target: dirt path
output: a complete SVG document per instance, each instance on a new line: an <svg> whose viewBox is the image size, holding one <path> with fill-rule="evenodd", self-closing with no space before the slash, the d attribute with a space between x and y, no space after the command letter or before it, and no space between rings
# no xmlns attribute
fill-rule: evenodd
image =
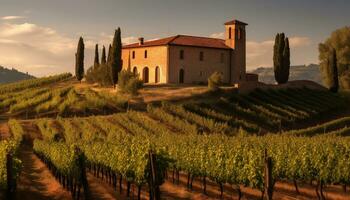
<svg viewBox="0 0 350 200"><path fill-rule="evenodd" d="M180 184L173 184L172 179L170 176L161 187L162 198L169 200L185 199L187 200L191 199L198 200L213 200L220 199L220 190L218 184L215 183L207 179L207 184L206 195L203 194L203 188L202 181L196 178L193 183L193 189L191 190L186 187L187 183L187 178L184 174L180 173ZM275 185L273 199L280 200L304 200L317 199L315 191L315 186L307 184L298 183L300 194L296 194L294 185L291 183L283 182L279 182ZM333 200L346 200L350 199L350 192L343 192L341 186L326 186L324 193L326 199ZM259 190L241 186L241 190L243 194L242 199L247 200L257 200L261 199L261 193ZM228 200L234 199L238 199L238 193L236 189L228 185L224 185L224 192L223 199Z"/></svg>
<svg viewBox="0 0 350 200"><path fill-rule="evenodd" d="M7 120L5 121L0 121L0 140L2 140L10 137L11 136L8 125L7 124Z"/></svg>
<svg viewBox="0 0 350 200"><path fill-rule="evenodd" d="M22 172L18 181L18 186L15 199L20 200L68 200L72 199L70 194L60 186L59 182L55 180L55 179L51 173L45 165L37 156L33 154L31 147L27 145L23 145L20 151L20 158L23 163L23 167Z"/></svg>
<svg viewBox="0 0 350 200"><path fill-rule="evenodd" d="M117 198L117 194L113 189L103 182L99 180L89 173L87 173L87 175L89 186L91 197L91 199L110 200L116 200ZM118 199L120 199L119 197Z"/></svg>

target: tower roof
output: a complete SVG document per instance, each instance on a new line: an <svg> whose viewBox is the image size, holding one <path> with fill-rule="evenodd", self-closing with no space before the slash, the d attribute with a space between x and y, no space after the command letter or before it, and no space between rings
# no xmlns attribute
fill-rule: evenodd
<svg viewBox="0 0 350 200"><path fill-rule="evenodd" d="M248 24L238 20L231 20L233 21L229 21L224 24L227 25L232 25L237 24L247 26L245 25L249 25Z"/></svg>

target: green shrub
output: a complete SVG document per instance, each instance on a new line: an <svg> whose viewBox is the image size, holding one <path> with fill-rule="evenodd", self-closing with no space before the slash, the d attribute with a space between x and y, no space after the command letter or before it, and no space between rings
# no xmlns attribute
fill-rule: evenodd
<svg viewBox="0 0 350 200"><path fill-rule="evenodd" d="M139 89L142 88L143 84L142 80L139 79L138 75L134 75L131 71L126 70L122 70L118 75L118 88L119 88L121 92L130 94L135 95L136 95Z"/></svg>
<svg viewBox="0 0 350 200"><path fill-rule="evenodd" d="M214 91L220 90L219 89L219 88L222 84L222 77L220 73L218 72L214 72L208 79L208 86L209 90Z"/></svg>
<svg viewBox="0 0 350 200"><path fill-rule="evenodd" d="M109 86L113 85L113 84L110 77L110 73L106 64L101 64L97 66L91 66L87 71L85 78L88 83L97 83L102 86Z"/></svg>

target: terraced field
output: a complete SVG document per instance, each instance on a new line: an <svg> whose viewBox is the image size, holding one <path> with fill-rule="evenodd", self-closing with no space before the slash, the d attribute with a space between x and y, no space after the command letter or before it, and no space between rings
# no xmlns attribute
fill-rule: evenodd
<svg viewBox="0 0 350 200"><path fill-rule="evenodd" d="M320 119L322 115L327 116L332 115L347 108L347 100L337 95L324 91L316 91L308 89L290 89L286 90L269 90L267 91L257 90L247 95L239 95L234 93L216 96L209 100L200 98L193 102L187 102L174 105L165 102L159 107L152 106L147 109L155 117L162 120L167 120L167 114L172 114L180 118L184 118L188 121L202 128L207 132L222 132L217 126L225 126L223 132L230 133L237 132L232 130L242 129L247 132L256 134L270 132L283 132L284 130L293 129L297 124L309 122L316 122ZM170 124L173 119L168 119Z"/></svg>
<svg viewBox="0 0 350 200"><path fill-rule="evenodd" d="M16 116L23 118L34 118L46 116L82 116L96 114L104 114L113 113L125 110L127 103L127 99L119 95L102 92L96 92L90 89L86 88L77 89L73 86L67 86L64 82L72 78L70 74L63 74L45 78L32 80L28 80L18 83L18 85L9 84L0 86L0 109L3 115Z"/></svg>

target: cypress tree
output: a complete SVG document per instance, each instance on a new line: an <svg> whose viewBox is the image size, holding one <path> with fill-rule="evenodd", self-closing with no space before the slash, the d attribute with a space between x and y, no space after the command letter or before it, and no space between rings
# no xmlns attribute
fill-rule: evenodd
<svg viewBox="0 0 350 200"><path fill-rule="evenodd" d="M122 45L121 34L121 30L119 26L118 28L117 42L116 55L116 64L117 62L116 66L117 70L115 77L116 77L116 83L118 80L118 74L121 72L122 68Z"/></svg>
<svg viewBox="0 0 350 200"><path fill-rule="evenodd" d="M76 64L75 68L76 76L77 80L81 81L84 75L84 42L82 37L80 37L77 48L77 51L75 55L76 59Z"/></svg>
<svg viewBox="0 0 350 200"><path fill-rule="evenodd" d="M278 74L279 64L278 60L278 56L279 50L278 52L279 46L279 41L280 35L278 32L275 38L274 48L273 57L274 70L275 78L275 80L278 75L277 72Z"/></svg>
<svg viewBox="0 0 350 200"><path fill-rule="evenodd" d="M274 58L273 56L274 62L274 69L275 79L278 84L280 84L281 80L281 76L282 66L283 65L282 61L283 57L282 53L283 49L282 47L284 42L284 34L282 33L278 33L276 36L275 40L274 51Z"/></svg>
<svg viewBox="0 0 350 200"><path fill-rule="evenodd" d="M282 77L281 83L287 83L289 78L290 68L290 54L289 39L287 36L284 41L285 43L283 51L283 67L282 72L283 76Z"/></svg>
<svg viewBox="0 0 350 200"><path fill-rule="evenodd" d="M287 37L286 38L284 33L278 33L276 36L275 41L273 58L274 68L275 79L278 84L282 84L288 82L290 66L290 53L289 40Z"/></svg>
<svg viewBox="0 0 350 200"><path fill-rule="evenodd" d="M106 49L105 51L105 46L103 46L101 60L101 64L106 64L106 51L105 53Z"/></svg>
<svg viewBox="0 0 350 200"><path fill-rule="evenodd" d="M112 70L110 64L111 59L111 55L112 47L110 43L107 56L107 62L105 66L105 70L108 76L105 78L108 78L108 80L113 86L113 81L111 79L111 75L109 75L113 72L111 72Z"/></svg>
<svg viewBox="0 0 350 200"><path fill-rule="evenodd" d="M111 51L112 47L110 43L109 47L107 61L108 65L109 65L111 58Z"/></svg>
<svg viewBox="0 0 350 200"><path fill-rule="evenodd" d="M121 37L121 31L119 27L115 32L115 34L113 40L111 51L110 59L108 64L110 69L111 75L110 73L111 79L114 85L117 83L118 79L118 74L121 70L122 66L121 59L122 48Z"/></svg>
<svg viewBox="0 0 350 200"><path fill-rule="evenodd" d="M281 33L280 36L279 41L278 54L279 70L278 84L282 84L283 82L283 70L284 68L283 63L284 65L283 57L284 59L283 55L283 51L285 46L285 37L284 33Z"/></svg>
<svg viewBox="0 0 350 200"><path fill-rule="evenodd" d="M95 69L98 68L100 63L99 62L99 57L98 44L96 44L95 49L95 54L94 63L94 67Z"/></svg>
<svg viewBox="0 0 350 200"><path fill-rule="evenodd" d="M338 74L337 61L337 56L336 51L333 47L331 57L329 63L329 70L331 74L331 80L330 91L335 93L338 92L339 86Z"/></svg>

